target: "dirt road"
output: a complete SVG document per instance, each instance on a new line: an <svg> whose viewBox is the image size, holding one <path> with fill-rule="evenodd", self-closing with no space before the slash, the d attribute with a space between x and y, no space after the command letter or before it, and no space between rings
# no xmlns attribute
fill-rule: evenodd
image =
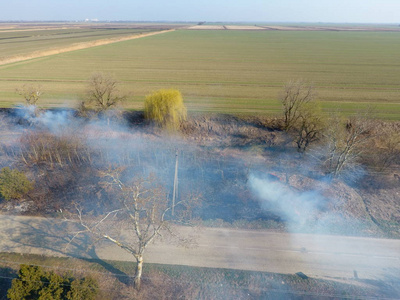
<svg viewBox="0 0 400 300"><path fill-rule="evenodd" d="M198 247L184 248L165 243L157 243L149 246L145 258L146 262L195 266L227 268L273 272L293 274L300 271L311 277L328 278L353 278L355 275L362 279L380 279L400 277L400 240L302 234L290 234L265 231L253 231L211 228L204 228L197 235ZM106 242L96 247L95 257L89 255L85 250L90 243L84 236L68 245L67 223L52 219L0 215L1 252L11 252L30 253L60 256L88 257L116 260L133 260L130 255L112 244ZM190 229L182 227L182 231L188 233Z"/></svg>
<svg viewBox="0 0 400 300"><path fill-rule="evenodd" d="M52 48L47 50L41 51L37 51L29 53L23 55L7 57L0 60L0 66L3 65L22 61L37 58L68 52L99 46L124 41L146 37L150 36L164 33L174 31L174 28L169 30L158 31L154 32L141 34L136 34L123 37L119 37L107 39L102 39L88 42L76 43L70 45L70 46L59 48Z"/></svg>

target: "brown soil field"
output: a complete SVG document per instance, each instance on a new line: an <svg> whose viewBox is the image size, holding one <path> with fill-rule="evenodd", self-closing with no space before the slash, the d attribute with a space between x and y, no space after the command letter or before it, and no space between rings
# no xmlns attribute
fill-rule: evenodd
<svg viewBox="0 0 400 300"><path fill-rule="evenodd" d="M51 30L57 29L58 30L68 29L75 28L75 26L63 27L51 28L53 27L39 28L33 28L23 29L19 29L15 27L6 27L0 26L0 33L7 32L23 32L34 31Z"/></svg>
<svg viewBox="0 0 400 300"><path fill-rule="evenodd" d="M220 25L197 25L195 26L190 27L187 29L200 30L224 30L224 26Z"/></svg>

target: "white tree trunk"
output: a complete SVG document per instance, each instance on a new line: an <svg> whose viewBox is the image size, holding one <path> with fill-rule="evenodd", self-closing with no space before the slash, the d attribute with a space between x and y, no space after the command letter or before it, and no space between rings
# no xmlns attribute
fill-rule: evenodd
<svg viewBox="0 0 400 300"><path fill-rule="evenodd" d="M143 263L143 259L142 255L139 255L137 258L136 275L135 273L134 285L137 290L140 290L141 282L142 271Z"/></svg>

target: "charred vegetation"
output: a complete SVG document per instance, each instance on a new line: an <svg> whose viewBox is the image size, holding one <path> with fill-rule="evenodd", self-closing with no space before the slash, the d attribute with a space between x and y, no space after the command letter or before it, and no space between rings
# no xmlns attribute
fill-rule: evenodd
<svg viewBox="0 0 400 300"><path fill-rule="evenodd" d="M347 234L359 233L359 226L365 227L360 234L396 235L396 230L381 230L376 224L389 222L394 229L398 227L400 210L396 200L398 189L399 151L397 137L400 124L368 120L368 129L360 133L363 139L362 151L345 166L341 172L332 177L326 164L332 150L326 148L326 141L322 138L305 153L299 153L293 140L286 132L283 120L278 118L245 117L217 114L206 115L193 114L179 127L179 134L166 135L159 128L148 125L142 112L124 112L122 120L102 121L101 117L91 120L76 116L72 110L46 110L38 117L24 116L22 109L8 109L1 112L3 119L2 134L11 138L2 138L1 167L11 166L23 171L34 184L34 189L13 203L2 201L2 209L14 211L22 203L26 204L24 213L57 216L59 209L73 209L75 204L83 205L85 211L98 214L112 208L114 199L104 189L101 184L103 180L99 174L111 166L123 166L128 177L143 177L155 175L164 186L168 195L172 196L175 151L179 152L179 195L197 193L202 195L202 200L193 210L193 216L212 226L230 226L256 228L273 228L284 229L288 220L275 205L261 200L249 186L249 176L253 174L295 192L317 191L323 201L316 206L304 229L309 231L314 221L334 211L337 219L333 223L338 224L345 220L357 219L361 222L354 231L350 230ZM358 121L352 121L351 126L342 126L343 134L351 135ZM379 221L371 223L371 218Z"/></svg>

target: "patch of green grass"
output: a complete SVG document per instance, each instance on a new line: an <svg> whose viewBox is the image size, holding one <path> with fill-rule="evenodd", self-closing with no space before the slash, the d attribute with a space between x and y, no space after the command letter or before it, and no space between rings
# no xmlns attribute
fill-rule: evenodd
<svg viewBox="0 0 400 300"><path fill-rule="evenodd" d="M261 31L199 31L179 30L174 32L41 58L0 67L0 91L8 93L25 81L36 81L44 86L43 105L67 105L83 93L86 80L92 72L98 70L111 73L122 82L122 90L132 93L125 108L143 109L144 97L151 92L163 88L175 88L181 91L189 109L193 111L236 113L276 113L280 108L277 99L284 83L291 79L301 78L314 83L320 100L327 112L340 105L352 112L360 106L373 104L379 107L379 116L388 119L400 120L400 90L398 84L400 65L398 58L400 51L400 32L335 32L321 31L317 32ZM5 100L0 93L0 101L17 102L16 94Z"/></svg>

